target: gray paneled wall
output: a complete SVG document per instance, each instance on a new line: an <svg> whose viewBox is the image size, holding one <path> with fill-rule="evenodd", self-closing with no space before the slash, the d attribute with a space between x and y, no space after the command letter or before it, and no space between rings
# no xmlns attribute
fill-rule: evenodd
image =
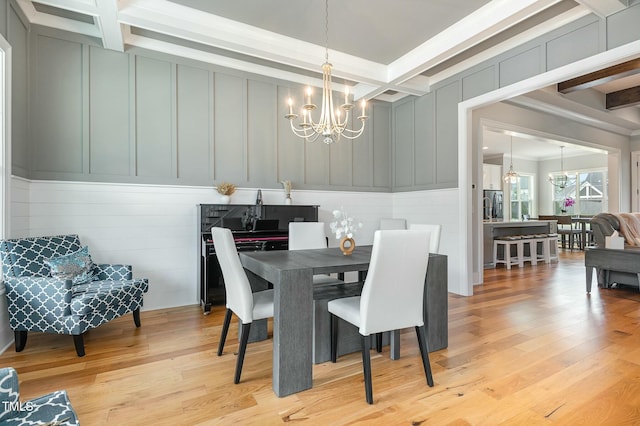
<svg viewBox="0 0 640 426"><path fill-rule="evenodd" d="M604 21L593 15L587 16L464 71L435 85L430 93L422 97L404 99L393 104L393 191L448 188L457 186L458 160L458 103L462 101L526 79L550 70L585 58L615 47L640 39L640 2L609 17Z"/></svg>
<svg viewBox="0 0 640 426"><path fill-rule="evenodd" d="M374 102L369 105L370 120L363 136L353 141L344 139L328 147L320 140L310 144L293 135L284 116L287 111L286 98L293 97L297 105L302 105L303 87L165 55L136 49L123 53L103 49L87 39L59 31L22 25L11 37L16 46L25 46L14 62L14 72L25 78L15 78L15 101L17 122L15 126L13 168L25 177L39 179L201 185L209 186L221 181L230 181L242 187L281 188L280 180L291 180L295 189L326 189L390 192L391 105L383 102ZM4 16L11 29L21 23L18 18ZM2 13L9 13L12 9L7 5Z"/></svg>
<svg viewBox="0 0 640 426"><path fill-rule="evenodd" d="M456 187L458 170L457 131L457 103L640 38L640 2L603 20L591 14L436 84L424 98L406 98L393 105L380 102L369 106L370 119L363 137L326 147L321 141L306 143L292 134L284 117L287 98L292 97L296 105L301 105L303 87L135 48L124 54L103 50L89 39L38 27L28 28L10 2L3 3L0 29L15 48L13 59L13 173L25 177L42 179L207 185L224 179L245 187L280 188L279 180L290 179L296 188L376 191L399 191Z"/></svg>

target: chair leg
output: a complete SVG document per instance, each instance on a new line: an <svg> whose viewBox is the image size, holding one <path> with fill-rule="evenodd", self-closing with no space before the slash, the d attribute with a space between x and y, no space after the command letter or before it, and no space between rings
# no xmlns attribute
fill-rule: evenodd
<svg viewBox="0 0 640 426"><path fill-rule="evenodd" d="M232 315L232 311L231 310L227 308L224 320L223 325L221 336L218 349L217 355L220 356L222 355L230 323Z"/></svg>
<svg viewBox="0 0 640 426"><path fill-rule="evenodd" d="M244 358L245 354L251 326L251 322L246 324L242 324L240 345L239 348L235 374L234 383L237 384L239 383L243 365Z"/></svg>
<svg viewBox="0 0 640 426"><path fill-rule="evenodd" d="M27 338L27 333L29 333L25 330L15 330L14 333L15 344L16 352L21 352L24 348L26 344Z"/></svg>
<svg viewBox="0 0 640 426"><path fill-rule="evenodd" d="M376 333L376 351L379 353L383 352L382 351L382 340L383 334L381 333Z"/></svg>
<svg viewBox="0 0 640 426"><path fill-rule="evenodd" d="M73 335L74 343L75 347L78 357L82 357L85 356L84 343L83 338L83 334L78 334L80 335Z"/></svg>
<svg viewBox="0 0 640 426"><path fill-rule="evenodd" d="M134 322L137 328L138 328L141 326L140 315L140 308L138 308L133 311L133 316Z"/></svg>
<svg viewBox="0 0 640 426"><path fill-rule="evenodd" d="M428 355L428 342L424 326L416 326L415 328L417 335L420 350L424 369L428 385L432 388L434 385L430 363Z"/></svg>
<svg viewBox="0 0 640 426"><path fill-rule="evenodd" d="M336 364L337 358L337 346L338 324L338 319L332 313L330 316L331 339L330 342L331 358L331 362Z"/></svg>
<svg viewBox="0 0 640 426"><path fill-rule="evenodd" d="M362 353L364 376L365 388L366 400L368 404L373 404L372 387L371 369L370 350L371 345L370 336L362 336Z"/></svg>

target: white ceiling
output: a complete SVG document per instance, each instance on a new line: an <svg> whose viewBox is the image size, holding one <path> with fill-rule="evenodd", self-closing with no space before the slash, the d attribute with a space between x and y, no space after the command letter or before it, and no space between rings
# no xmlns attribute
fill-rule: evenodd
<svg viewBox="0 0 640 426"><path fill-rule="evenodd" d="M623 9L627 0L329 0L329 56L337 82L349 85L356 98L375 99L392 102L408 95L422 95L428 93L433 85L465 69L533 38L592 13L604 17ZM325 0L15 0L30 23L82 34L94 38L106 48L121 51L137 48L147 49L298 83L321 86L320 68L325 56ZM595 125L613 126L621 133L630 134L640 129L640 117L629 119L629 112L611 114L562 95L544 90L522 96L511 101L527 108L552 110L559 114ZM335 84L336 90L342 90L342 84Z"/></svg>

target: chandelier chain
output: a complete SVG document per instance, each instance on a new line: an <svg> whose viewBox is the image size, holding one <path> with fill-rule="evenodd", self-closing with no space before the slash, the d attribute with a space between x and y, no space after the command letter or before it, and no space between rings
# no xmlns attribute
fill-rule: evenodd
<svg viewBox="0 0 640 426"><path fill-rule="evenodd" d="M318 108L312 101L312 88L308 86L306 90L305 101L302 107L302 122L296 125L293 121L298 118L298 114L294 113L292 99L288 98L288 112L284 117L290 121L291 131L297 136L303 138L310 143L320 138L327 144L339 141L341 137L348 139L358 138L363 133L368 116L366 114L366 102L363 98L361 105L361 115L357 115L351 100L354 95L349 93L349 87L345 85L344 102L334 109L334 102L331 72L332 66L329 62L329 0L325 0L325 61L322 65L323 82L322 87L322 100L319 110L320 114L317 120L311 114ZM350 117L357 118L361 123L359 129L348 128Z"/></svg>
<svg viewBox="0 0 640 426"><path fill-rule="evenodd" d="M329 41L328 37L329 27L329 0L325 0L325 62L329 63L328 56L328 47Z"/></svg>

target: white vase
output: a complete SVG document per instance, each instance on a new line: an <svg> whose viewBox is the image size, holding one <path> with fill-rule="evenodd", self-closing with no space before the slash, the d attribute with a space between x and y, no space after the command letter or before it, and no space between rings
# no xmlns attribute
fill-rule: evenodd
<svg viewBox="0 0 640 426"><path fill-rule="evenodd" d="M221 195L220 198L220 204L230 204L231 198L229 195Z"/></svg>
<svg viewBox="0 0 640 426"><path fill-rule="evenodd" d="M292 204L292 200L290 196L287 196L285 199L285 205L290 205Z"/></svg>

